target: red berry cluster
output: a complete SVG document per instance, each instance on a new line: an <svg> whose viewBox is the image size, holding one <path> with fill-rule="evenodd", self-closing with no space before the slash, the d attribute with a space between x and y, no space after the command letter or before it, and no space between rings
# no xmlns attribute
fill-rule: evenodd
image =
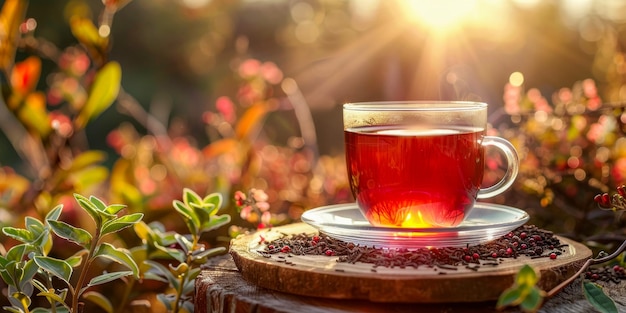
<svg viewBox="0 0 626 313"><path fill-rule="evenodd" d="M615 209L626 210L626 185L621 185L616 188L617 194L612 195L612 196L607 193L598 194L594 197L594 201L602 208L609 209Z"/></svg>

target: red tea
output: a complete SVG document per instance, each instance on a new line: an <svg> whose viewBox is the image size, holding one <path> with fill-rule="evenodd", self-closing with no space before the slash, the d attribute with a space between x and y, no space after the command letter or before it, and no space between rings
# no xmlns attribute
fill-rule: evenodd
<svg viewBox="0 0 626 313"><path fill-rule="evenodd" d="M415 227L450 227L458 225L473 206L482 182L484 169L484 149L481 143L484 133L483 129L470 128L421 129L391 128L382 126L347 129L345 133L345 142L348 173L353 194L360 208L371 223L378 226Z"/></svg>

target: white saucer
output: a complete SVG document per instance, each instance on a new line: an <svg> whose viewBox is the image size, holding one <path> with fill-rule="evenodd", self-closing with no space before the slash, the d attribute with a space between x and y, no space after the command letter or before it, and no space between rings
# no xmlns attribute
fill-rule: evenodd
<svg viewBox="0 0 626 313"><path fill-rule="evenodd" d="M477 203L470 212L465 221L456 227L446 228L401 228L372 226L365 218L355 203L324 206L306 211L301 217L302 221L337 239L366 246L397 248L447 247L471 246L490 241L504 235L527 222L530 216L523 210L503 205L484 203Z"/></svg>

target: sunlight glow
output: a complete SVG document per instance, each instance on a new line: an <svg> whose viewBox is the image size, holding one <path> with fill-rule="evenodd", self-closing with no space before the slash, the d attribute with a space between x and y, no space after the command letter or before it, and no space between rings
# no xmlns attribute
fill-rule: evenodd
<svg viewBox="0 0 626 313"><path fill-rule="evenodd" d="M452 27L458 26L468 18L476 6L476 0L440 0L436 1L428 0L407 0L401 2L406 10L407 18L413 19L430 27L434 30L445 30Z"/></svg>

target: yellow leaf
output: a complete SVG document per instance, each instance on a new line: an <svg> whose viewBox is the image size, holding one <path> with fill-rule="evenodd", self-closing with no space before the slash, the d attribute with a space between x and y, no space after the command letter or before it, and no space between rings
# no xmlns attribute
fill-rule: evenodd
<svg viewBox="0 0 626 313"><path fill-rule="evenodd" d="M94 165L103 161L106 159L106 153L100 151L96 151L90 150L92 151L87 151L77 156L73 161L69 171L75 171L83 169L89 166Z"/></svg>
<svg viewBox="0 0 626 313"><path fill-rule="evenodd" d="M77 192L82 193L89 188L100 183L104 182L108 176L108 169L103 166L93 166L95 167L90 167L78 172L73 173L71 178Z"/></svg>
<svg viewBox="0 0 626 313"><path fill-rule="evenodd" d="M107 49L108 43L108 37L101 37L97 28L90 19L83 17L75 16L70 19L70 27L73 35L80 43L84 45L94 59L99 62L103 62L105 58L104 53Z"/></svg>
<svg viewBox="0 0 626 313"><path fill-rule="evenodd" d="M87 122L96 117L108 108L114 101L117 97L120 87L122 73L120 64L116 62L110 62L100 69L96 75L87 100L85 104L76 119L76 128L81 128L85 126Z"/></svg>
<svg viewBox="0 0 626 313"><path fill-rule="evenodd" d="M17 114L20 121L30 129L35 131L41 137L47 136L51 130L50 121L48 114L45 107L45 95L39 91L35 93L30 93L26 98L23 105L19 110Z"/></svg>

